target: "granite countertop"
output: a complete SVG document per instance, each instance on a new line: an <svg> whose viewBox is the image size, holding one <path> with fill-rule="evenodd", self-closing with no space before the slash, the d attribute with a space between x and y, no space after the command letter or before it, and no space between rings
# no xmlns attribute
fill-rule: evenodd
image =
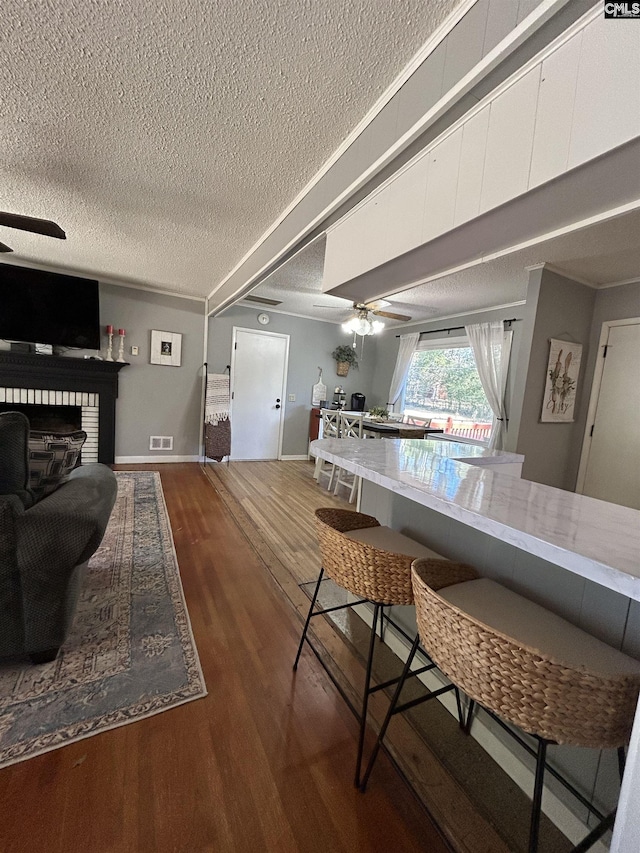
<svg viewBox="0 0 640 853"><path fill-rule="evenodd" d="M349 439L324 439L311 442L311 452L393 492L462 522L629 597L640 601L640 511L631 509L500 473L499 464L521 462L522 456L461 443L431 439L387 439L380 441Z"/></svg>

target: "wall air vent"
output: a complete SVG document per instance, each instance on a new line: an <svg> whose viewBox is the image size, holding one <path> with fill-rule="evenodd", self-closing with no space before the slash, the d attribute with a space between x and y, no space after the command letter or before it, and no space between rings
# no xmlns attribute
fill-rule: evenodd
<svg viewBox="0 0 640 853"><path fill-rule="evenodd" d="M169 451L173 450L173 436L150 436L149 450L154 450Z"/></svg>
<svg viewBox="0 0 640 853"><path fill-rule="evenodd" d="M268 298L250 295L243 296L243 301L247 301L259 304L264 305L274 306L282 304L282 301L277 300Z"/></svg>

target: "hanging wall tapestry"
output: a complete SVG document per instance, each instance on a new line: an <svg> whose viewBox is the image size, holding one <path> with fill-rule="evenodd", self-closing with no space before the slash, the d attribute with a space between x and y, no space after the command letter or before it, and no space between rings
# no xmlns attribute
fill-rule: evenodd
<svg viewBox="0 0 640 853"><path fill-rule="evenodd" d="M582 351L582 344L562 340L550 339L550 351L546 377L545 389L541 415L541 422L573 422L577 383L579 374Z"/></svg>

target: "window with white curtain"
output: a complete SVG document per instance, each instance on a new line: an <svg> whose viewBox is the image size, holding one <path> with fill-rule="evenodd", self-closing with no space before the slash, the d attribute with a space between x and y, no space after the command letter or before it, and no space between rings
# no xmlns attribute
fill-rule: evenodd
<svg viewBox="0 0 640 853"><path fill-rule="evenodd" d="M405 419L411 419L418 423L430 421L431 426L443 427L445 433L485 444L489 442L493 420L493 414L482 386L468 337L432 339L419 342L413 354L404 388L403 409Z"/></svg>

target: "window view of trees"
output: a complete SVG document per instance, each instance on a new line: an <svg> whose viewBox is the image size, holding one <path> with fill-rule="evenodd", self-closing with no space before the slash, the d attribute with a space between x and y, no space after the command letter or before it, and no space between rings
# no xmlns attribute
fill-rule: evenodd
<svg viewBox="0 0 640 853"><path fill-rule="evenodd" d="M492 413L487 401L480 381L471 347L458 347L456 348L418 351L413 355L405 388L405 412L409 410L436 418L444 417L477 422L482 421L490 424L492 420Z"/></svg>

